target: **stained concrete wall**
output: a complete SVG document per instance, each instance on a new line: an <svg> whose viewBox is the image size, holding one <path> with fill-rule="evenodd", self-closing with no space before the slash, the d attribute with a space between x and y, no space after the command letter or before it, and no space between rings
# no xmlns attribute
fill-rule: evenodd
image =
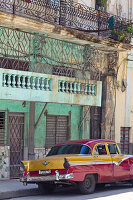
<svg viewBox="0 0 133 200"><path fill-rule="evenodd" d="M95 0L88 0L90 1L86 0L78 0L78 3L83 4L89 7L95 8Z"/></svg>
<svg viewBox="0 0 133 200"><path fill-rule="evenodd" d="M112 14L117 15L121 17L127 18L128 19L132 19L133 21L133 0L125 0L127 1L119 0L115 1L117 0L108 0L107 3L107 12L108 12Z"/></svg>
<svg viewBox="0 0 133 200"><path fill-rule="evenodd" d="M72 140L75 139L79 139L81 136L82 138L80 131L79 133L78 126L79 124L82 120L83 112L82 114L83 107L81 106L72 105L58 104L48 104L46 109L48 114L53 115L64 115L69 116L69 112L71 112L71 135L70 139ZM6 111L6 120L7 118L8 112L20 112L25 114L25 147L28 146L27 139L28 141L29 125L29 111L30 103L28 102L26 102L26 106L24 108L22 105L23 101L10 101L0 100L0 111ZM35 130L35 135L34 139L35 147L44 147L45 145L46 125L46 116L43 114ZM36 123L39 116L40 116L41 112L45 105L45 103L36 103L35 106L35 123ZM4 135L7 136L7 128L6 130ZM5 138L5 145L7 142L7 137L6 137ZM6 123L6 127L7 127L7 120ZM88 136L89 138L89 133Z"/></svg>
<svg viewBox="0 0 133 200"><path fill-rule="evenodd" d="M70 138L71 140L78 139L80 138L80 134L81 134L78 129L78 126L80 122L80 120L82 120L81 111L82 113L82 106L69 105L53 104L48 104L46 108L48 116L49 115L62 115L69 116L69 112L71 112L71 129ZM47 116L43 115L42 116L38 124L38 125L35 130L35 137L34 139L35 143L35 147L44 147L45 145L46 127L46 117ZM36 103L35 112L35 120L36 122L41 112L45 105L44 103ZM81 119L80 118L81 116Z"/></svg>
<svg viewBox="0 0 133 200"><path fill-rule="evenodd" d="M8 146L0 146L0 180L7 179L11 178L10 177L10 169L9 171L10 163L10 147Z"/></svg>
<svg viewBox="0 0 133 200"><path fill-rule="evenodd" d="M126 87L124 87L123 82L124 80L126 83L127 79L127 54L123 53L121 53L119 54L118 71L117 78L116 87L115 110L115 138L116 142L120 143L120 129L121 127L125 127L126 108Z"/></svg>

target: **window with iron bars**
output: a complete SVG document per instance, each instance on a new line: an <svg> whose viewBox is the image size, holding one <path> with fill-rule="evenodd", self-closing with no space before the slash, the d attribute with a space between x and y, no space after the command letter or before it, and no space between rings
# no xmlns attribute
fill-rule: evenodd
<svg viewBox="0 0 133 200"><path fill-rule="evenodd" d="M121 127L121 128L120 132L121 130L120 134L121 133L120 137L121 149L122 153L127 154L129 154L129 133L130 127Z"/></svg>
<svg viewBox="0 0 133 200"><path fill-rule="evenodd" d="M19 60L15 59L17 60L13 59L7 58L3 56L4 57L0 57L0 68L11 69L15 70L28 71L30 70L30 66L29 62Z"/></svg>
<svg viewBox="0 0 133 200"><path fill-rule="evenodd" d="M55 75L69 77L75 77L74 70L70 68L61 67L53 66L52 70L52 74Z"/></svg>
<svg viewBox="0 0 133 200"><path fill-rule="evenodd" d="M3 146L4 145L5 137L5 112L0 112L0 146Z"/></svg>

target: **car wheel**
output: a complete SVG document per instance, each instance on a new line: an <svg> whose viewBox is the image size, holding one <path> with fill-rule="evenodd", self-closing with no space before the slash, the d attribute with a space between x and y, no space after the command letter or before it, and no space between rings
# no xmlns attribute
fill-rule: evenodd
<svg viewBox="0 0 133 200"><path fill-rule="evenodd" d="M94 192L96 184L96 180L94 175L90 174L89 174L85 176L84 181L79 183L79 189L82 194L89 194Z"/></svg>
<svg viewBox="0 0 133 200"><path fill-rule="evenodd" d="M45 183L38 183L38 189L41 194L48 194L54 191L55 189L55 184Z"/></svg>

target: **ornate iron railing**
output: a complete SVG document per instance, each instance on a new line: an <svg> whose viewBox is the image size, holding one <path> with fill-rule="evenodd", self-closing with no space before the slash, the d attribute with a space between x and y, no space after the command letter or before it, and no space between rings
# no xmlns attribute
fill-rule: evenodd
<svg viewBox="0 0 133 200"><path fill-rule="evenodd" d="M103 31L108 31L109 21L112 16L109 13L101 11L96 10L85 5L77 3L73 3L73 1L63 0L9 0L0 0L0 11L11 13L20 16L36 20L43 22L47 22L51 24L58 25L60 25L80 30L89 31L94 31L98 32ZM113 16L113 27L117 29L117 28L121 28L130 22L127 19L121 18L117 16Z"/></svg>
<svg viewBox="0 0 133 200"><path fill-rule="evenodd" d="M94 54L94 49L89 45L80 45L80 44L48 37L48 36L22 31L20 31L5 27L0 27L0 68L12 69L26 71L40 72L41 73L52 74L54 68L59 67L73 69L85 70L89 68L89 64L92 60L91 56ZM73 73L72 74L73 77Z"/></svg>

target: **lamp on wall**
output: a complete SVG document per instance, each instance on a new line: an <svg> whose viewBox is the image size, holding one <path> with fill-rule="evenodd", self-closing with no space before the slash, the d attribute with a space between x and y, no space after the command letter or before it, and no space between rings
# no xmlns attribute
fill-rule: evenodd
<svg viewBox="0 0 133 200"><path fill-rule="evenodd" d="M25 107L26 107L26 101L23 101L22 106Z"/></svg>
<svg viewBox="0 0 133 200"><path fill-rule="evenodd" d="M123 92L126 90L127 86L127 80L123 79L122 81L122 85L121 90Z"/></svg>

